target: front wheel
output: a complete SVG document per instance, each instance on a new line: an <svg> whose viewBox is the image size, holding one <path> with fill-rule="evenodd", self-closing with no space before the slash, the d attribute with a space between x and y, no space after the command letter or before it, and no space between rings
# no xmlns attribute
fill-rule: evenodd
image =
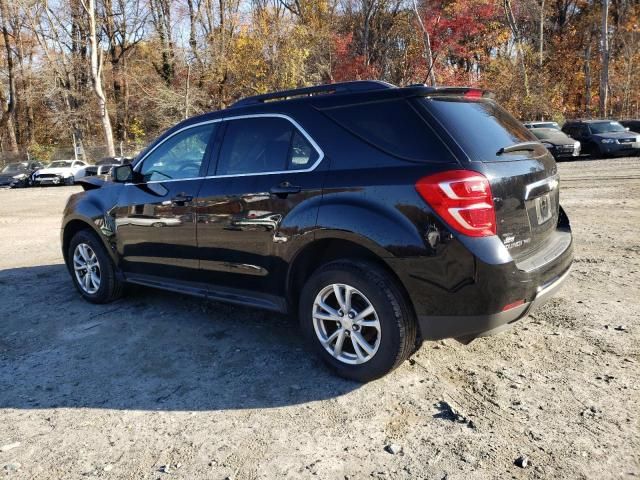
<svg viewBox="0 0 640 480"><path fill-rule="evenodd" d="M389 274L376 265L366 262L337 261L326 265L314 273L304 286L301 297L299 316L302 330L311 346L332 370L342 377L362 382L371 381L384 375L404 362L413 352L416 344L417 328L412 311L401 292Z"/></svg>
<svg viewBox="0 0 640 480"><path fill-rule="evenodd" d="M74 235L69 245L67 256L67 266L76 287L83 297L90 302L100 304L110 302L122 296L123 283L117 278L115 266L100 239L92 232L88 230L81 230Z"/></svg>
<svg viewBox="0 0 640 480"><path fill-rule="evenodd" d="M65 184L69 186L74 185L75 183L75 179L73 175L72 175L65 180Z"/></svg>

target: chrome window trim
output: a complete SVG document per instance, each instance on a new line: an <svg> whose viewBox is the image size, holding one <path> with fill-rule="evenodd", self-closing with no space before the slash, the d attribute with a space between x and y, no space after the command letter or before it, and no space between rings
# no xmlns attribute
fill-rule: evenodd
<svg viewBox="0 0 640 480"><path fill-rule="evenodd" d="M174 136L186 130L208 124L250 118L281 118L290 122L305 138L318 153L318 159L309 167L305 169L286 170L276 171L236 174L216 175L211 175L178 179L160 180L156 180L140 183L126 183L123 185L136 185L158 183L167 183L179 181L185 181L220 178L227 178L295 173L302 173L314 171L324 158L324 152L311 136L308 133L297 121L285 114L273 113L265 113L261 114L256 114L238 115L200 122L182 128L174 132L156 145L132 166L135 172L150 155L159 147Z"/></svg>
<svg viewBox="0 0 640 480"><path fill-rule="evenodd" d="M557 188L559 184L559 177L558 173L539 181L537 181L527 185L525 188L525 195L524 199L528 201L532 192L540 187L547 185L548 189L544 193L550 192Z"/></svg>

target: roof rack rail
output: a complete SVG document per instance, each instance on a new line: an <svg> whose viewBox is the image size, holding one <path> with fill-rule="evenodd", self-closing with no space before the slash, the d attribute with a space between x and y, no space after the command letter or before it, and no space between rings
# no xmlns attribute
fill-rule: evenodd
<svg viewBox="0 0 640 480"><path fill-rule="evenodd" d="M248 97L238 101L231 105L232 108L244 106L262 104L271 101L285 100L297 97L312 96L322 94L349 93L396 88L394 85L386 82L374 80L365 80L363 81L352 81L321 85L281 91L265 94Z"/></svg>

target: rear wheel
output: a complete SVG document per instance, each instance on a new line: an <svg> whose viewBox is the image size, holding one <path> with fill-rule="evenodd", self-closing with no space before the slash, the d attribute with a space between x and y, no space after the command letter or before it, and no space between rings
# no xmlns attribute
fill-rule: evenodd
<svg viewBox="0 0 640 480"><path fill-rule="evenodd" d="M304 286L301 297L299 314L302 330L311 346L332 370L342 377L364 382L376 379L397 367L409 357L415 348L417 331L415 319L404 297L393 280L384 270L373 264L364 262L337 261L326 265L314 273Z"/></svg>
<svg viewBox="0 0 640 480"><path fill-rule="evenodd" d="M123 285L121 281L117 279L115 267L103 244L95 234L88 230L81 230L74 235L69 245L67 256L67 266L76 287L84 298L93 303L108 303L122 296Z"/></svg>

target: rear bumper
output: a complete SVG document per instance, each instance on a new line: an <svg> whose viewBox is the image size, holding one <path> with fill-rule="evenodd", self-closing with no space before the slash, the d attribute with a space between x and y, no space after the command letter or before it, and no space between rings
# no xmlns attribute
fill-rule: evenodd
<svg viewBox="0 0 640 480"><path fill-rule="evenodd" d="M429 317L418 317L421 329L429 329L434 322L442 325L446 325L451 329L450 333L445 330L440 333L443 339L453 337L463 343L468 343L476 338L496 334L508 329L511 325L528 316L531 311L543 304L555 295L567 279L570 272L570 268L563 273L546 284L537 288L534 299L517 307L495 314L459 317L443 317L439 318ZM455 333L463 331L469 331L474 332L461 335Z"/></svg>
<svg viewBox="0 0 640 480"><path fill-rule="evenodd" d="M526 316L534 309L552 297L566 280L573 261L573 240L566 215L562 212L559 227L536 253L518 261L513 260L498 237L486 237L463 242L458 239L452 240L440 254L432 257L418 257L398 259L389 262L407 290L420 326L420 335L423 340L435 340L449 338L456 338L464 342L480 336L496 333Z"/></svg>

